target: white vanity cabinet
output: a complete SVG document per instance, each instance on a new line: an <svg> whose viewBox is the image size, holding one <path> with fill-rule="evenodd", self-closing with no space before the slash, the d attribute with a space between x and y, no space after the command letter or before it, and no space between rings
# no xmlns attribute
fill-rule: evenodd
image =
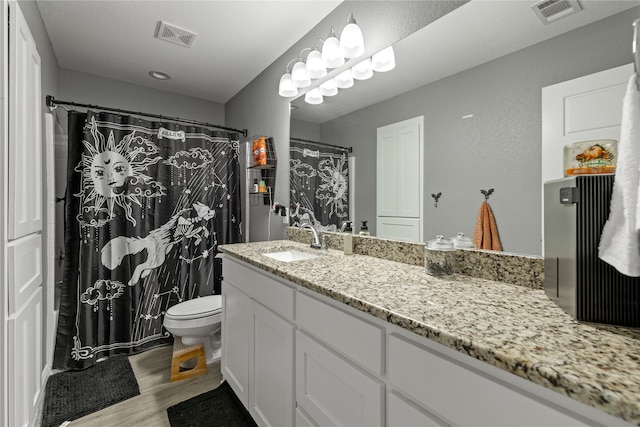
<svg viewBox="0 0 640 427"><path fill-rule="evenodd" d="M294 425L294 340L295 328L293 324L294 288L267 273L228 257L224 257L222 290L223 298L222 343L222 373L257 423L262 426L286 427Z"/></svg>
<svg viewBox="0 0 640 427"><path fill-rule="evenodd" d="M223 264L223 298L222 373L260 426L426 426L629 426L626 422L561 394L543 387L383 320L278 277L227 255Z"/></svg>

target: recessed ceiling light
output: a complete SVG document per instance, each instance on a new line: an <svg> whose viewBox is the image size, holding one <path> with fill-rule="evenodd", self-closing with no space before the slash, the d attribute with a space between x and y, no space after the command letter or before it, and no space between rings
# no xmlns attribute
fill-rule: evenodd
<svg viewBox="0 0 640 427"><path fill-rule="evenodd" d="M152 77L156 79L163 80L167 80L171 79L171 76L168 74L164 72L158 71L150 71L149 74Z"/></svg>

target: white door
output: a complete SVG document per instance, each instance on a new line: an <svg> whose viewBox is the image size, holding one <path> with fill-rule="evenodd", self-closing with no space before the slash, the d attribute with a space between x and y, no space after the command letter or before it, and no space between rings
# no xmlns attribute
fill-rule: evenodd
<svg viewBox="0 0 640 427"><path fill-rule="evenodd" d="M415 118L378 128L377 133L377 171L376 186L377 192L376 233L378 237L414 241L423 241L423 191L424 167L423 144L423 116Z"/></svg>
<svg viewBox="0 0 640 427"><path fill-rule="evenodd" d="M42 272L42 144L41 65L35 42L17 2L9 1L9 74L8 97L6 102L8 138L4 145L0 181L8 193L2 193L3 214L3 227L7 233L2 240L1 262L6 266L3 294L9 299L4 304L3 321L6 325L2 367L7 386L5 400L7 425L16 426L32 425L36 417L36 411L45 377L43 370L44 339L43 335L44 311L43 307Z"/></svg>
<svg viewBox="0 0 640 427"><path fill-rule="evenodd" d="M10 70L9 101L9 204L8 239L15 239L42 229L42 138L40 58L28 26L17 4L11 4L15 6L11 13L9 61Z"/></svg>
<svg viewBox="0 0 640 427"><path fill-rule="evenodd" d="M632 63L546 87L542 89L542 174L541 191L544 192L544 182L564 178L564 146L576 142L601 139L613 139L619 142L622 111L622 102L628 80L633 73ZM544 194L542 194L542 227L544 231ZM542 247L544 252L544 241Z"/></svg>

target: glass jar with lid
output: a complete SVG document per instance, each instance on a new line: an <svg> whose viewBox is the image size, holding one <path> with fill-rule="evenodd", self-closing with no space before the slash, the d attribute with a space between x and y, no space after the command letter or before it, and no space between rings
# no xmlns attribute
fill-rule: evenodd
<svg viewBox="0 0 640 427"><path fill-rule="evenodd" d="M447 276L454 273L455 261L455 249L453 241L445 238L441 235L437 235L435 239L428 241L425 246L425 270L427 274L434 276Z"/></svg>

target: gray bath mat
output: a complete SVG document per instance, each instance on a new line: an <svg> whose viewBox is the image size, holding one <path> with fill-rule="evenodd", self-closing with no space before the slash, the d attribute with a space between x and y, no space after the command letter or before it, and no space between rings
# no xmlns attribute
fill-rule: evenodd
<svg viewBox="0 0 640 427"><path fill-rule="evenodd" d="M82 371L68 371L55 374L49 378L46 385L41 427L56 427L65 421L77 419L140 394L139 387L127 356L113 356Z"/></svg>

